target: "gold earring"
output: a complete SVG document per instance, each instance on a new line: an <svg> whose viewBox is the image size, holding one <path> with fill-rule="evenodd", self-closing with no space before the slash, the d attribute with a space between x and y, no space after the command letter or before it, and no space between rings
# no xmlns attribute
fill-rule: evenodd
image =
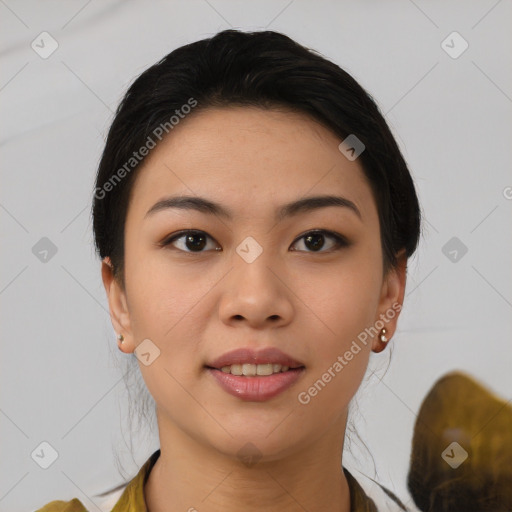
<svg viewBox="0 0 512 512"><path fill-rule="evenodd" d="M122 334L118 334L117 338L122 344L124 340L124 336Z"/></svg>
<svg viewBox="0 0 512 512"><path fill-rule="evenodd" d="M383 328L380 333L380 335L379 337L381 342L385 343L388 342L388 339L386 335L387 334L387 330L384 328Z"/></svg>

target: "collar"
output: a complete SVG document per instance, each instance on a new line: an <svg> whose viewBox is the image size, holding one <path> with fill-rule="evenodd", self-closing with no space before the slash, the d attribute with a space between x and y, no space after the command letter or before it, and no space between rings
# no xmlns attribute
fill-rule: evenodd
<svg viewBox="0 0 512 512"><path fill-rule="evenodd" d="M138 473L128 484L123 493L114 507L111 512L148 512L144 497L144 487L148 479L150 472L160 455L160 448L151 455L140 469ZM378 512L375 504L366 494L358 482L345 467L343 470L349 486L351 507L349 512Z"/></svg>

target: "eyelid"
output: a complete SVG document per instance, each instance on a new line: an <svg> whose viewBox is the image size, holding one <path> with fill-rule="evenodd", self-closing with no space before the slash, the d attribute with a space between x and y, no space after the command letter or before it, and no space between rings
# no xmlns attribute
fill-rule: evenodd
<svg viewBox="0 0 512 512"><path fill-rule="evenodd" d="M299 241L307 235L312 234L322 234L327 238L331 238L335 240L336 245L333 249L325 251L305 251L306 253L315 254L328 253L342 248L351 245L350 241L343 235L339 233L326 229L318 228L314 228L304 232L296 238L292 244L293 245Z"/></svg>
<svg viewBox="0 0 512 512"><path fill-rule="evenodd" d="M325 251L296 251L299 252L304 252L312 254L318 254L331 252L334 250L338 250L344 247L348 247L351 243L345 236L331 230L319 228L314 228L308 230L297 236L291 245L294 245L308 234L321 234L328 238L333 238L337 246L333 249ZM164 247L169 245L178 239L188 234L202 234L214 241L217 242L213 237L204 231L196 229L186 229L174 233L164 238L158 245ZM196 252L192 251L184 251L177 249L178 251L190 254L200 254L208 251L200 251Z"/></svg>
<svg viewBox="0 0 512 512"><path fill-rule="evenodd" d="M201 230L193 229L185 229L174 233L164 238L158 245L163 247L168 245L180 238L186 235L193 234L191 235L198 234L204 234L208 238L212 240L216 241L213 237L206 232ZM186 252L185 250L181 252Z"/></svg>

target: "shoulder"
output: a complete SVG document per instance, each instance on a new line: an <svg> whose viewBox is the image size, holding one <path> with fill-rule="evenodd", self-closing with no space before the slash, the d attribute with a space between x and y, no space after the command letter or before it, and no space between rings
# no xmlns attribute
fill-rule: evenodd
<svg viewBox="0 0 512 512"><path fill-rule="evenodd" d="M127 510L135 510L139 511L146 510L144 502L144 485L149 475L150 471L160 454L159 448L146 461L140 469L138 473L130 482L126 482L106 492L94 496L100 496L102 499L100 503L96 502L95 510L102 512L121 512ZM56 500L48 503L33 512L89 512L79 499L75 498L69 501L64 501Z"/></svg>
<svg viewBox="0 0 512 512"><path fill-rule="evenodd" d="M75 498L73 500L67 501L56 500L48 503L41 508L36 510L35 512L88 512L87 510L81 502L81 501Z"/></svg>

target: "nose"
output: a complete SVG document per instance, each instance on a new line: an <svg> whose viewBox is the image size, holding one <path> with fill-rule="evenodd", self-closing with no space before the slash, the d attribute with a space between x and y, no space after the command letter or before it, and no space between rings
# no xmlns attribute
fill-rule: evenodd
<svg viewBox="0 0 512 512"><path fill-rule="evenodd" d="M255 329L261 329L267 327L282 327L291 321L294 310L292 299L294 295L287 283L285 271L271 262L262 255L250 264L240 258L235 258L234 267L224 281L224 286L219 311L221 319L224 323L234 326L243 323Z"/></svg>

